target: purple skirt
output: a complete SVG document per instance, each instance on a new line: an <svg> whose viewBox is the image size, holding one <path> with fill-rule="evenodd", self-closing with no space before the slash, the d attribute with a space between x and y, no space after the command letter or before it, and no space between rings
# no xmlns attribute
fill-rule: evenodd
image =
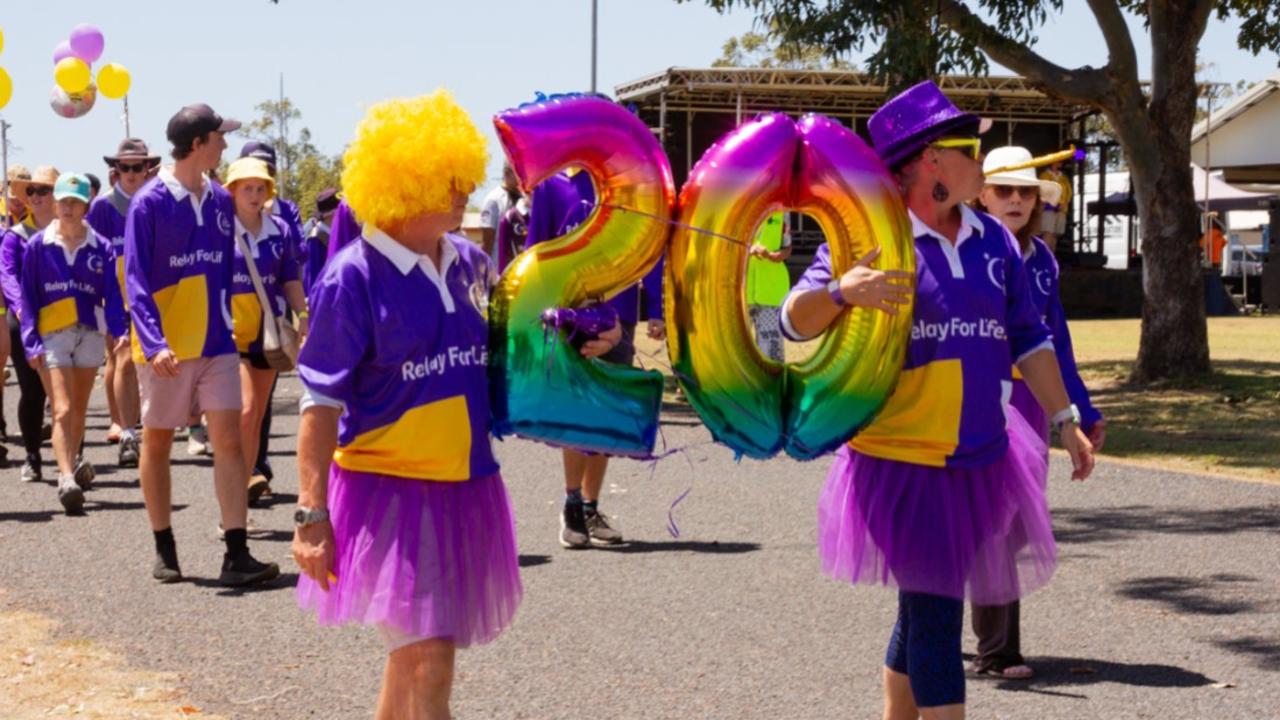
<svg viewBox="0 0 1280 720"><path fill-rule="evenodd" d="M1018 599L1046 584L1056 568L1056 549L1043 485L1047 472L1047 456L1043 443L1015 410L1009 413L1009 449L1001 460L980 468L937 468L862 455L846 446L840 449L820 498L818 512L818 544L824 572L836 579L853 583L895 586L903 590L969 600L980 605L1002 605Z"/></svg>
<svg viewBox="0 0 1280 720"><path fill-rule="evenodd" d="M337 625L348 623L388 625L414 637L451 639L459 648L491 641L510 624L522 597L513 518L505 486L499 474L463 482L420 481L346 470L332 465L328 493L336 546L334 573L339 579L327 592L304 574L299 580L296 598L303 609L314 611L320 624Z"/></svg>

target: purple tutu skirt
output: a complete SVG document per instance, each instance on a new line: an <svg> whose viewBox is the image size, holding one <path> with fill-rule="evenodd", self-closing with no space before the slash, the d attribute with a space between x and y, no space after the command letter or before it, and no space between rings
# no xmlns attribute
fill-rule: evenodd
<svg viewBox="0 0 1280 720"><path fill-rule="evenodd" d="M889 585L903 590L969 600L984 606L1010 603L1046 584L1056 568L1056 549L1044 490L1048 462L1043 443L1016 411L1009 411L1009 448L1002 459L981 468L936 468L861 455L847 446L840 449L820 498L818 512L818 546L824 572L838 580L854 583Z"/></svg>
<svg viewBox="0 0 1280 720"><path fill-rule="evenodd" d="M499 474L463 482L432 482L350 471L332 465L328 493L336 546L334 573L339 579L327 592L304 574L299 581L296 598L303 609L314 611L320 624L337 625L348 623L387 625L414 637L451 639L459 648L491 641L510 624L522 597L514 523L505 486Z"/></svg>

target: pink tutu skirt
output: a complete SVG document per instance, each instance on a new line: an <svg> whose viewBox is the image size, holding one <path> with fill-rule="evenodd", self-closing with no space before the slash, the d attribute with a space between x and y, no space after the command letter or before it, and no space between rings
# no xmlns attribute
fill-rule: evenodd
<svg viewBox="0 0 1280 720"><path fill-rule="evenodd" d="M981 468L937 468L871 457L843 447L838 454L820 498L818 512L818 546L824 572L838 580L854 583L889 585L903 590L969 600L980 605L1005 605L1047 584L1056 566L1056 549L1043 485L1048 469L1044 444L1016 411L1009 411L1009 448L1002 459Z"/></svg>
<svg viewBox="0 0 1280 720"><path fill-rule="evenodd" d="M499 474L463 482L420 481L346 470L332 465L328 493L336 546L334 573L339 579L327 592L304 574L298 582L297 599L303 609L314 611L320 624L337 625L348 623L387 625L414 637L451 639L459 648L491 641L510 624L522 597L513 518L505 486Z"/></svg>

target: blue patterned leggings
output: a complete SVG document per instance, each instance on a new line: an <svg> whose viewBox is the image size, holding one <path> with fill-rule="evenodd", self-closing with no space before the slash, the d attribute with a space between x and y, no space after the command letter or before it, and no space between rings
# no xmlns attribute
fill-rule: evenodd
<svg viewBox="0 0 1280 720"><path fill-rule="evenodd" d="M941 596L900 591L897 622L891 636L885 662L886 666L896 672L907 675L917 707L925 708L965 703L964 671L961 649L964 601Z"/></svg>

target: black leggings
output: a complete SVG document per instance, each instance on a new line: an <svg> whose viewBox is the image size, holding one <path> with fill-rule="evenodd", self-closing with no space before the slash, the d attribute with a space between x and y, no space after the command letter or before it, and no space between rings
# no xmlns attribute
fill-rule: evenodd
<svg viewBox="0 0 1280 720"><path fill-rule="evenodd" d="M27 363L19 329L10 328L12 361L20 389L20 398L18 404L18 418L20 431L24 447L28 456L39 456L43 441L42 432L45 418L46 394L38 373Z"/></svg>
<svg viewBox="0 0 1280 720"><path fill-rule="evenodd" d="M260 433L258 451L258 456L255 460L254 473L264 475L269 481L273 479L273 472L268 461L268 448L271 431L273 398L279 376L278 372L275 380L274 380L268 395L265 412L260 428Z"/></svg>

